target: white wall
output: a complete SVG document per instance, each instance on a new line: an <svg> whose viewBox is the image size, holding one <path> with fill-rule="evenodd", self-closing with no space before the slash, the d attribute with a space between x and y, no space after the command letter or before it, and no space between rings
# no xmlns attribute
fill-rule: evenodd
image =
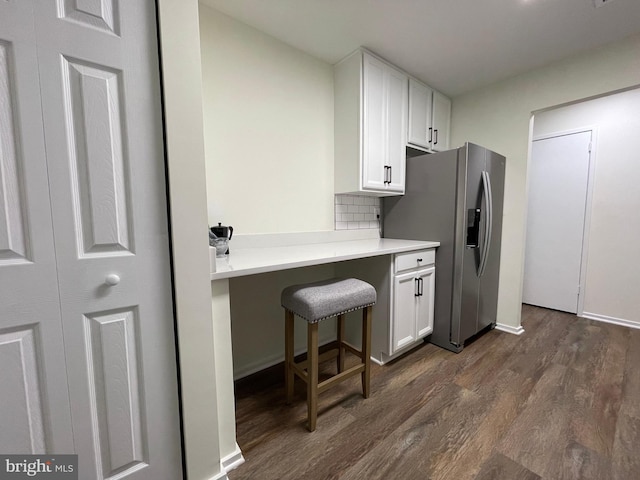
<svg viewBox="0 0 640 480"><path fill-rule="evenodd" d="M234 386L221 383L216 376L215 354L222 346L215 343L212 318L208 243L202 233L207 223L202 112L202 97L198 25L198 0L158 0L160 42L162 55L163 86L165 121L172 244L173 277L179 348L183 433L185 452L186 473L190 480L222 480L227 478L221 467L221 460L232 452L222 451L220 439L230 437L235 445L234 431L226 432L221 430L218 412L220 391Z"/></svg>
<svg viewBox="0 0 640 480"><path fill-rule="evenodd" d="M585 314L597 318L615 319L635 323L640 327L640 296L638 288L638 273L640 269L637 241L640 237L640 151L637 144L640 134L640 88L625 92L536 114L534 120L534 137L595 125L597 137L591 159L595 162L594 186L590 227L587 233L589 241L585 288L584 307Z"/></svg>
<svg viewBox="0 0 640 480"><path fill-rule="evenodd" d="M524 218L526 206L526 172L529 144L531 112L637 85L640 81L640 34L625 40L533 71L454 98L452 114L452 146L460 146L467 140L487 147L506 156L507 160L500 282L497 321L502 324L516 327L520 326L524 249Z"/></svg>
<svg viewBox="0 0 640 480"><path fill-rule="evenodd" d="M209 224L233 224L236 234L334 230L333 159L333 71L331 66L206 6L200 5L200 20L206 157Z"/></svg>

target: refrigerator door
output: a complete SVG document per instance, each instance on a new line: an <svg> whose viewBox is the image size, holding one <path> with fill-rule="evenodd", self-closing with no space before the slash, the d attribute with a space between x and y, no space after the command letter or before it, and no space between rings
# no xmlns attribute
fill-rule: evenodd
<svg viewBox="0 0 640 480"><path fill-rule="evenodd" d="M505 168L506 158L494 152L487 151L486 165L485 169L490 180L492 204L492 216L488 249L484 266L484 271L480 281L480 286L478 300L478 315L477 328L479 330L496 323L497 313L498 283L499 278L502 222L504 194Z"/></svg>

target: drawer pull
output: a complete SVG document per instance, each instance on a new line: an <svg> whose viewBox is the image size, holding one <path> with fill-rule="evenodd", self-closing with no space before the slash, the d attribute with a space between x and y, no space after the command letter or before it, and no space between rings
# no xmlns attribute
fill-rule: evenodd
<svg viewBox="0 0 640 480"><path fill-rule="evenodd" d="M418 258L417 260L418 262L422 262L424 260L422 258Z"/></svg>

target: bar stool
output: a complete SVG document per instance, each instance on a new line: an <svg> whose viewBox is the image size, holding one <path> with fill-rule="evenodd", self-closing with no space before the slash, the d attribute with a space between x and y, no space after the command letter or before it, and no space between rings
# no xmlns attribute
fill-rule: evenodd
<svg viewBox="0 0 640 480"><path fill-rule="evenodd" d="M363 397L368 399L370 390L371 310L376 301L376 289L364 281L352 278L334 279L311 283L289 286L282 291L281 304L285 310L285 383L287 404L291 403L293 396L295 374L307 383L308 430L312 432L316 428L318 397L320 393L361 372ZM362 325L362 347L360 351L344 342L344 314L363 308ZM337 339L337 347L320 355L318 351L318 325L321 320L338 316ZM295 314L307 321L307 360L296 363L294 359L294 322ZM320 362L337 357L338 374L318 384L318 366ZM360 358L360 363L345 370L344 363L346 349Z"/></svg>

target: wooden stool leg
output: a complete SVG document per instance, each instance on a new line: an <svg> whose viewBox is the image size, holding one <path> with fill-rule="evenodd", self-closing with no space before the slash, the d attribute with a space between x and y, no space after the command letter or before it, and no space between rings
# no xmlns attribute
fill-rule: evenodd
<svg viewBox="0 0 640 480"><path fill-rule="evenodd" d="M362 327L362 360L365 366L364 370L361 375L362 380L363 396L364 398L368 398L370 394L370 370L371 340L372 309L373 307L369 306L363 310Z"/></svg>
<svg viewBox="0 0 640 480"><path fill-rule="evenodd" d="M294 389L294 381L295 377L292 365L294 360L294 313L285 309L285 379L286 403L289 404L292 402Z"/></svg>
<svg viewBox="0 0 640 480"><path fill-rule="evenodd" d="M308 415L308 428L312 433L316 427L318 400L318 323L308 323L307 359L307 393Z"/></svg>
<svg viewBox="0 0 640 480"><path fill-rule="evenodd" d="M344 372L345 360L345 350L343 346L344 338L344 315L339 315L337 318L337 338L338 348L337 367L338 373Z"/></svg>

